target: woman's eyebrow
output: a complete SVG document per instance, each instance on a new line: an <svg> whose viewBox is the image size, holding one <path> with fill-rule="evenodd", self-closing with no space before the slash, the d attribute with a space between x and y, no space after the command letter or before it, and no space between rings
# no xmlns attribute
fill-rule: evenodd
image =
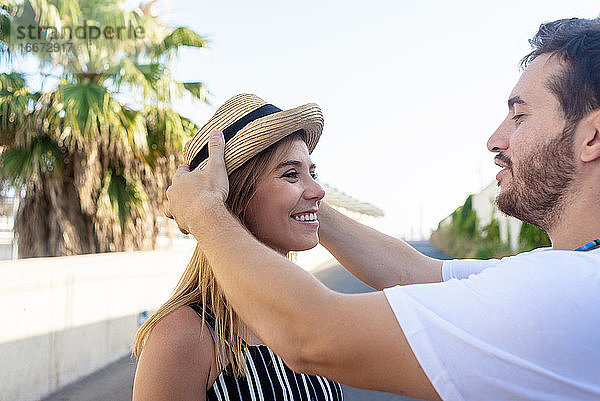
<svg viewBox="0 0 600 401"><path fill-rule="evenodd" d="M289 160L280 163L276 166L274 170L278 170L284 167L293 166L297 168L301 168L303 164L302 162L295 160ZM316 169L316 164L312 163L309 168L310 169Z"/></svg>

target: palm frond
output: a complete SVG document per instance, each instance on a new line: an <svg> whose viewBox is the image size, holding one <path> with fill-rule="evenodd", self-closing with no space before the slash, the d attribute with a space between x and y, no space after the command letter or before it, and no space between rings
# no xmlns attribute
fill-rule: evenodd
<svg viewBox="0 0 600 401"><path fill-rule="evenodd" d="M33 16L36 23L41 26L47 26L58 27L61 25L61 21L60 14L55 4L52 2L45 0L27 0L23 2L23 6L26 10L29 6L33 11L34 15Z"/></svg>
<svg viewBox="0 0 600 401"><path fill-rule="evenodd" d="M56 142L46 135L37 137L27 146L16 146L6 149L0 156L0 175L6 178L14 185L20 185L27 179L37 173L53 173L59 175L61 174L64 166L61 151Z"/></svg>
<svg viewBox="0 0 600 401"><path fill-rule="evenodd" d="M12 49L11 42L12 11L17 6L11 2L4 0L0 0L0 61L4 60L8 66L13 59L14 50Z"/></svg>
<svg viewBox="0 0 600 401"><path fill-rule="evenodd" d="M0 9L4 10L5 13L11 14L13 9L18 5L13 1L11 0L0 0Z"/></svg>
<svg viewBox="0 0 600 401"><path fill-rule="evenodd" d="M11 73L0 73L0 145L7 146L13 145L15 141L16 132L19 126L22 125L28 116L33 110L33 106L37 98L37 94L31 94L27 88L26 89L24 75L15 72Z"/></svg>
<svg viewBox="0 0 600 401"><path fill-rule="evenodd" d="M22 89L26 88L26 82L24 76L24 74L16 72L12 72L10 73L0 73L0 90L2 95L8 92L14 92L15 90Z"/></svg>
<svg viewBox="0 0 600 401"><path fill-rule="evenodd" d="M0 7L0 42L6 45L8 45L10 41L11 29L11 20L9 15L4 8Z"/></svg>
<svg viewBox="0 0 600 401"><path fill-rule="evenodd" d="M22 147L12 147L5 150L0 157L0 175L10 181L12 185L16 185L27 177L31 176L33 173L35 164L32 160L34 156L29 149L26 149Z"/></svg>
<svg viewBox="0 0 600 401"><path fill-rule="evenodd" d="M205 84L202 82L183 82L183 87L194 97L199 100L203 102L207 102L208 91Z"/></svg>
<svg viewBox="0 0 600 401"><path fill-rule="evenodd" d="M157 89L156 84L162 79L166 72L166 67L158 63L143 64L139 64L127 58L125 58L109 68L104 75L114 81L116 85L116 90L120 90L124 84L130 85L127 89L132 88L141 89L143 93L144 98L155 95Z"/></svg>
<svg viewBox="0 0 600 401"><path fill-rule="evenodd" d="M136 64L129 60L122 60L119 64L109 69L107 73L115 74L112 79L115 81L117 90L121 93L126 93L130 96L138 95L140 103L159 103L166 104L172 99L182 96L185 90L184 86L179 82L173 79L167 68L153 64Z"/></svg>
<svg viewBox="0 0 600 401"><path fill-rule="evenodd" d="M138 216L142 217L149 213L148 201L148 197L140 180L132 176L128 181L127 186L127 190L129 201L129 206Z"/></svg>
<svg viewBox="0 0 600 401"><path fill-rule="evenodd" d="M158 81L163 75L166 69L164 65L158 63L142 64L135 63L136 68L142 73L148 82L152 84Z"/></svg>
<svg viewBox="0 0 600 401"><path fill-rule="evenodd" d="M79 25L83 18L83 14L81 8L81 2L77 1L59 1L57 5L59 13L61 16L61 20L64 26L66 24L74 26Z"/></svg>
<svg viewBox="0 0 600 401"><path fill-rule="evenodd" d="M107 117L104 112L110 113L110 110L106 110L104 106L105 102L105 98L108 94L105 88L89 81L88 82L74 83L67 82L58 86L57 93L61 102L64 106L65 114L65 123L70 126L74 134L78 137L82 139L86 138L90 139L100 134L99 129L104 126L99 119L103 120Z"/></svg>
<svg viewBox="0 0 600 401"><path fill-rule="evenodd" d="M172 109L167 109L155 107L147 109L146 118L148 129L148 143L152 153L156 156L163 154L176 154L181 152L185 143L195 134L199 127L190 120L181 116Z"/></svg>
<svg viewBox="0 0 600 401"><path fill-rule="evenodd" d="M113 215L117 216L122 230L128 221L130 221L134 212L140 217L149 212L147 196L140 181L135 178L128 179L122 174L111 168L104 175L102 188L98 200L98 208L108 216Z"/></svg>
<svg viewBox="0 0 600 401"><path fill-rule="evenodd" d="M137 157L141 159L148 151L147 134L146 125L143 113L135 110L128 109L124 107L120 107L120 113L118 113L120 120L120 125L123 129L121 138L115 138L116 141L125 139L130 147L135 153Z"/></svg>
<svg viewBox="0 0 600 401"><path fill-rule="evenodd" d="M186 46L200 48L207 48L209 44L207 39L190 29L185 27L176 28L164 38L161 44L154 49L154 56L159 57L165 53L177 49L182 46Z"/></svg>
<svg viewBox="0 0 600 401"><path fill-rule="evenodd" d="M190 29L185 27L178 27L171 32L163 41L163 45L166 50L173 48L184 46L195 47L200 48L204 48L208 47L208 41L203 37L197 33Z"/></svg>

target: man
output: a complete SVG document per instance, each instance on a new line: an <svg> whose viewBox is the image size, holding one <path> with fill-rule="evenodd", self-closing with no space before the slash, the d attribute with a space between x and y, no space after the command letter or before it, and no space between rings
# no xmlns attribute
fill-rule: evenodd
<svg viewBox="0 0 600 401"><path fill-rule="evenodd" d="M251 329L295 370L325 376L349 385L429 399L570 400L600 399L600 233L600 29L600 20L570 19L543 24L531 43L534 49L523 61L524 72L508 98L508 115L488 141L488 149L496 154L495 163L504 169L496 176L502 191L496 200L501 211L545 229L552 241L552 248L491 261L454 260L444 262L426 257L403 242L362 225L321 204L318 212L320 242L349 270L367 284L384 291L354 295L341 294L328 290L310 275L259 242L246 232L224 207L228 186L223 159L224 140L218 131L211 138L207 168L190 172L185 165L178 170L167 193L169 199L168 216L174 216L182 231L192 233L201 244L227 297Z"/></svg>

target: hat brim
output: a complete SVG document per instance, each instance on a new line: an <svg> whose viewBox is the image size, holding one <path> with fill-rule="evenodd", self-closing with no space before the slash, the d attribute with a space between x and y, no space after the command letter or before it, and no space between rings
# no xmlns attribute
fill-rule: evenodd
<svg viewBox="0 0 600 401"><path fill-rule="evenodd" d="M267 148L293 133L299 130L303 130L305 134L305 140L309 153L312 153L318 142L322 133L324 122L322 111L316 103L310 103L292 109L286 110L265 116L251 122L235 134L225 145L225 163L228 175L230 173ZM204 138L199 139L202 147L207 143L210 132L203 132ZM204 159L197 168L203 169L208 161ZM185 160L189 164L190 160Z"/></svg>

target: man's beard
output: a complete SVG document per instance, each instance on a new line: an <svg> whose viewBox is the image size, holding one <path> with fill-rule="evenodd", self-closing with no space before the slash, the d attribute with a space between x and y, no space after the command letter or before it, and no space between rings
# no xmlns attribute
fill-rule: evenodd
<svg viewBox="0 0 600 401"><path fill-rule="evenodd" d="M512 176L511 182L495 199L499 210L508 215L538 227L547 232L557 223L569 197L568 189L575 176L576 167L574 159L573 136L577 124L568 124L560 136L532 151L526 159L517 163L516 169L512 169L512 164L506 156L501 153L496 157L507 163Z"/></svg>

